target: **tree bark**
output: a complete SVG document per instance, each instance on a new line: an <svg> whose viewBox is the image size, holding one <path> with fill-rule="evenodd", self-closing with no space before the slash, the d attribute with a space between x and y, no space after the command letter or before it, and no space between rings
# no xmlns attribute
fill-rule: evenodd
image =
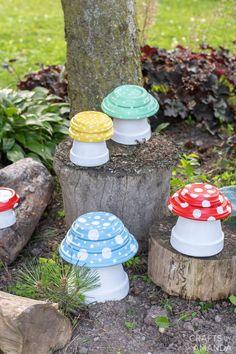
<svg viewBox="0 0 236 354"><path fill-rule="evenodd" d="M135 0L61 0L64 13L65 25L65 35L67 43L67 67L69 83L69 95L71 103L71 115L86 110L100 110L100 106L103 98L112 90L119 85L128 83L135 84L141 84L141 69L135 11Z"/></svg>
<svg viewBox="0 0 236 354"><path fill-rule="evenodd" d="M50 354L66 345L72 337L72 327L70 321L57 310L57 304L48 303L43 301L39 301L21 297L2 292L0 290L0 349L6 354Z"/></svg>
<svg viewBox="0 0 236 354"><path fill-rule="evenodd" d="M147 143L134 146L127 146L116 144L110 141L108 145L110 152L110 161L106 164L102 166L94 168L84 168L77 166L70 162L69 157L69 152L71 145L71 141L69 140L60 144L56 152L54 159L54 168L58 176L62 189L66 220L68 226L70 227L72 223L78 216L91 211L107 211L113 213L118 216L133 235L147 246L148 235L149 229L152 223L167 213L166 201L169 194L169 189L171 173L172 168L175 164L177 156L175 145L163 137L154 135Z"/></svg>
<svg viewBox="0 0 236 354"><path fill-rule="evenodd" d="M231 229L227 224L223 224L223 230L225 234L225 243L223 251L214 256L205 258L196 258L183 255L174 250L170 244L170 240L171 230L177 220L175 218L169 217L168 219L162 220L160 224L152 227L150 231L149 257L148 262L148 273L153 282L169 294L179 296L186 299L206 301L223 299L236 292L236 235L235 228Z"/></svg>

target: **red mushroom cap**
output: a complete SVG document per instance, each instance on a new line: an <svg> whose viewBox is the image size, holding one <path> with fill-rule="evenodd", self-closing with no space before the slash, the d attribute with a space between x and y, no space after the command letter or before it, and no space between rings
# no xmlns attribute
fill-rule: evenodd
<svg viewBox="0 0 236 354"><path fill-rule="evenodd" d="M210 221L223 219L229 216L232 210L232 206L230 202L219 189L212 185L205 183L192 183L194 184L189 184L172 195L168 200L168 208L174 213L185 218L190 219L202 221Z"/></svg>
<svg viewBox="0 0 236 354"><path fill-rule="evenodd" d="M4 187L0 187L0 212L2 212L7 211L12 209L16 206L20 199L20 198L13 189L8 188Z"/></svg>

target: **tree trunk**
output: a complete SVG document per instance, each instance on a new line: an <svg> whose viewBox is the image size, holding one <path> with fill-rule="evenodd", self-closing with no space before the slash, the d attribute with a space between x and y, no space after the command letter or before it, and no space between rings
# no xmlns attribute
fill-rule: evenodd
<svg viewBox="0 0 236 354"><path fill-rule="evenodd" d="M128 83L135 84L141 84L141 73L140 56L136 23L135 8L135 0L61 0L63 8L65 21L65 33L67 44L67 67L69 83L69 95L71 102L71 115L83 110L100 110L100 106L103 98L113 89L117 86Z"/></svg>
<svg viewBox="0 0 236 354"><path fill-rule="evenodd" d="M72 222L79 216L90 211L107 211L112 213L121 218L125 225L133 235L147 246L148 235L149 229L153 222L160 218L167 213L166 201L169 194L169 190L171 171L176 162L177 155L175 146L168 140L162 136L154 134L148 142L135 146L128 146L116 144L110 141L108 145L110 152L110 161L106 164L102 166L94 168L84 168L77 166L70 162L69 157L69 151L71 147L71 141L67 140L58 146L54 159L54 168L59 178L62 190L67 226L71 227Z"/></svg>
<svg viewBox="0 0 236 354"><path fill-rule="evenodd" d="M223 230L225 234L225 243L223 251L214 256L205 258L197 258L184 255L174 250L170 244L170 240L171 230L176 221L176 218L170 217L164 221L163 219L159 225L154 225L150 231L150 241L148 265L148 274L155 284L159 286L170 295L176 295L186 299L207 301L228 298L229 294L236 294L236 232L224 223Z"/></svg>
<svg viewBox="0 0 236 354"><path fill-rule="evenodd" d="M72 327L70 321L57 310L57 304L34 300L9 294L8 293L0 292L0 349L6 354L50 354L66 345L72 337Z"/></svg>

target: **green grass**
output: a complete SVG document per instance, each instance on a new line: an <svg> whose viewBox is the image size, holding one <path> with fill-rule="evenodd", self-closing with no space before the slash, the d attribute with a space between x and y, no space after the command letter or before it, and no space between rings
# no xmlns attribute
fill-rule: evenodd
<svg viewBox="0 0 236 354"><path fill-rule="evenodd" d="M14 65L17 75L21 77L27 73L38 68L37 63L52 64L61 64L65 63L65 50L63 15L60 0L9 0L5 1L0 1L1 25L0 23L0 87L14 86L17 79L15 74L11 74L2 68L2 64L7 62L10 59L18 59Z"/></svg>
<svg viewBox="0 0 236 354"><path fill-rule="evenodd" d="M39 2L35 0L1 0L0 5L1 20L0 29L0 87L14 87L17 81L17 77L21 77L25 74L38 68L37 63L52 64L64 64L66 52L65 46L63 16L60 0L42 0ZM147 32L147 41L149 44L167 48L172 48L177 42L191 47L197 49L200 42L205 41L215 46L222 45L226 46L235 51L235 46L232 45L232 40L236 38L236 4L234 0L151 0L157 4L156 15L154 11L153 21L154 23ZM16 72L11 74L6 70L2 68L2 64L7 63L9 59L17 59L17 61L13 64ZM138 0L140 4L144 0Z"/></svg>
<svg viewBox="0 0 236 354"><path fill-rule="evenodd" d="M157 2L157 16L153 24L147 32L148 40L149 44L158 46L166 49L172 48L179 43L183 45L188 46L194 49L198 49L200 43L205 42L214 46L225 46L235 52L236 46L231 43L236 39L236 4L235 0L152 0Z"/></svg>

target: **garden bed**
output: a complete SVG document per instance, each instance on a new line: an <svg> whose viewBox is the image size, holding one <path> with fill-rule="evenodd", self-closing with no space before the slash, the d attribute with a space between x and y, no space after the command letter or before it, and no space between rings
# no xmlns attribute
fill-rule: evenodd
<svg viewBox="0 0 236 354"><path fill-rule="evenodd" d="M232 354L236 352L236 334L235 315L233 311L233 307L228 300L209 303L205 303L198 301L187 301L166 294L158 287L151 283L147 275L147 254L140 254L138 265L133 262L127 268L130 276L131 284L129 296L122 301L103 304L92 305L87 309L80 312L78 323L75 328L73 339L66 349L57 353L70 354L74 353L103 354L109 353L136 354L165 354L169 353L192 354L194 346L202 347L206 344L209 354L218 353L220 349ZM64 238L66 231L60 186L56 182L56 188L52 200L39 224L34 236L17 261L7 268L2 267L0 271L0 290L6 290L8 286L14 284L19 267L33 257L48 257L52 252L56 252L59 242ZM215 163L215 156L226 155L227 145L222 145L222 141L206 132L202 132L202 127L181 122L170 126L165 133L178 143L187 155L197 153L199 157L197 161L201 164L201 174L211 177L210 173ZM169 319L169 327L164 333L160 333L154 319L157 315L166 315ZM190 175L185 171L184 175L180 176L183 183L190 178L197 179L198 175ZM216 183L222 183L221 179L224 169L221 165L216 171L220 172ZM184 169L177 167L176 174L184 173ZM172 184L176 183L173 175Z"/></svg>

